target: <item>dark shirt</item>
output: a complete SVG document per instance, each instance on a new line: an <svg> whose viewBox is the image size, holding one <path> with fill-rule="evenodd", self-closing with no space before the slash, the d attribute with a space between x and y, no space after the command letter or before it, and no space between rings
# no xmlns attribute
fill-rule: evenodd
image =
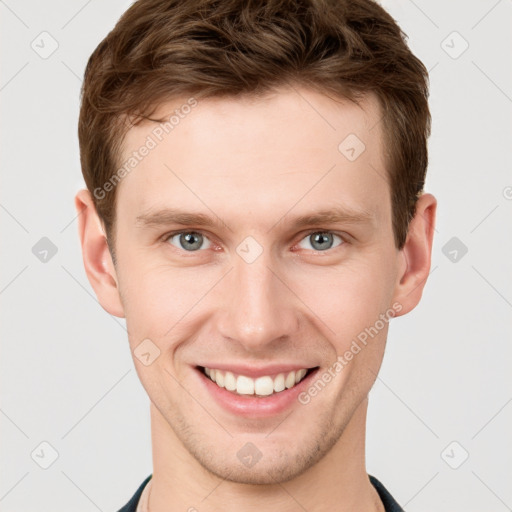
<svg viewBox="0 0 512 512"><path fill-rule="evenodd" d="M395 500L380 481L371 475L368 476L372 484L376 489L383 504L386 512L405 512L402 508ZM127 504L117 512L135 512L140 498L144 488L151 478L152 474L145 479Z"/></svg>

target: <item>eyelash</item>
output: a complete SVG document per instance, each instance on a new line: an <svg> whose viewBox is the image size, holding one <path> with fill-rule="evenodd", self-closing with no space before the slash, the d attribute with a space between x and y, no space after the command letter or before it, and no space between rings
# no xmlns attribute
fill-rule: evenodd
<svg viewBox="0 0 512 512"><path fill-rule="evenodd" d="M296 245L306 238L313 234L318 233L326 233L334 235L340 238L342 242L338 245L324 251L317 251L313 249L315 253L327 253L343 246L348 242L348 237L333 231L327 230L312 229L305 233L295 245ZM186 234L195 233L200 234L206 238L211 241L207 235L203 232L199 230L181 230L167 233L161 237L162 242L166 242L170 239L176 235L182 234ZM195 253L199 253L207 249L200 249L196 251L186 251L175 246L169 243L173 248L191 255Z"/></svg>

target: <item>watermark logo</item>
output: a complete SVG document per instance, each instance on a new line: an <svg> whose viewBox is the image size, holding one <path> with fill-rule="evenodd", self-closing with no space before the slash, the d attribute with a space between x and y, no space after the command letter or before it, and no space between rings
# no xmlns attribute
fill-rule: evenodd
<svg viewBox="0 0 512 512"><path fill-rule="evenodd" d="M34 461L39 466L43 469L47 469L58 459L59 455L56 449L47 441L42 441L31 453L31 457Z"/></svg>
<svg viewBox="0 0 512 512"><path fill-rule="evenodd" d="M362 140L355 134L351 133L339 144L338 149L350 162L354 161L365 151L366 147Z"/></svg>
<svg viewBox="0 0 512 512"><path fill-rule="evenodd" d="M443 254L453 263L457 263L468 253L468 248L460 239L456 237L452 237L442 248Z"/></svg>
<svg viewBox="0 0 512 512"><path fill-rule="evenodd" d="M469 453L460 443L456 441L452 441L441 453L441 457L448 466L453 469L458 469L469 457Z"/></svg>
<svg viewBox="0 0 512 512"><path fill-rule="evenodd" d="M237 253L246 263L250 264L254 262L263 252L263 248L252 236L248 236L237 246L236 251Z"/></svg>
<svg viewBox="0 0 512 512"><path fill-rule="evenodd" d="M262 453L252 442L248 442L237 452L237 456L241 463L245 465L246 467L251 468L262 458Z"/></svg>
<svg viewBox="0 0 512 512"><path fill-rule="evenodd" d="M47 237L42 237L32 248L32 253L43 263L47 263L57 254L58 250L57 246Z"/></svg>
<svg viewBox="0 0 512 512"><path fill-rule="evenodd" d="M146 366L151 365L160 355L160 350L156 344L147 338L142 341L133 351L134 354L140 362Z"/></svg>
<svg viewBox="0 0 512 512"><path fill-rule="evenodd" d="M468 48L469 44L465 38L457 31L452 31L441 43L441 48L454 60L459 58Z"/></svg>
<svg viewBox="0 0 512 512"><path fill-rule="evenodd" d="M31 47L39 56L41 58L46 60L58 49L59 45L57 41L51 34L46 31L42 31L31 43Z"/></svg>

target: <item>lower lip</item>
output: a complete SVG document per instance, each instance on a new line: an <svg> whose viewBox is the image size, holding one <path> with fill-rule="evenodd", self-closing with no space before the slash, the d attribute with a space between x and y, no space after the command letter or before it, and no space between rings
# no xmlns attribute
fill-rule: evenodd
<svg viewBox="0 0 512 512"><path fill-rule="evenodd" d="M309 386L312 379L319 370L319 367L312 371L303 379L293 387L271 395L261 397L254 395L240 395L220 387L204 374L202 370L196 368L195 370L199 375L200 380L217 403L222 407L235 415L252 418L262 418L274 416L284 411L292 406L292 404L298 402L298 395L305 390Z"/></svg>

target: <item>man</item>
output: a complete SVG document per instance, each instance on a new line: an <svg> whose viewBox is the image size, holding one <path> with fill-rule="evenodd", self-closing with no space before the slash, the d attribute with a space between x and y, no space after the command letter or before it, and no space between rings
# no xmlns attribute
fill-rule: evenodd
<svg viewBox="0 0 512 512"><path fill-rule="evenodd" d="M87 187L75 197L85 269L100 303L107 312L126 319L135 368L150 399L153 469L122 511L347 511L402 511L384 485L365 470L365 429L368 395L380 368L391 318L408 313L418 304L429 272L437 199L423 191L430 120L426 69L407 47L403 33L381 6L369 0L222 0L140 0L131 6L90 58L84 80L79 129L82 168Z"/></svg>

